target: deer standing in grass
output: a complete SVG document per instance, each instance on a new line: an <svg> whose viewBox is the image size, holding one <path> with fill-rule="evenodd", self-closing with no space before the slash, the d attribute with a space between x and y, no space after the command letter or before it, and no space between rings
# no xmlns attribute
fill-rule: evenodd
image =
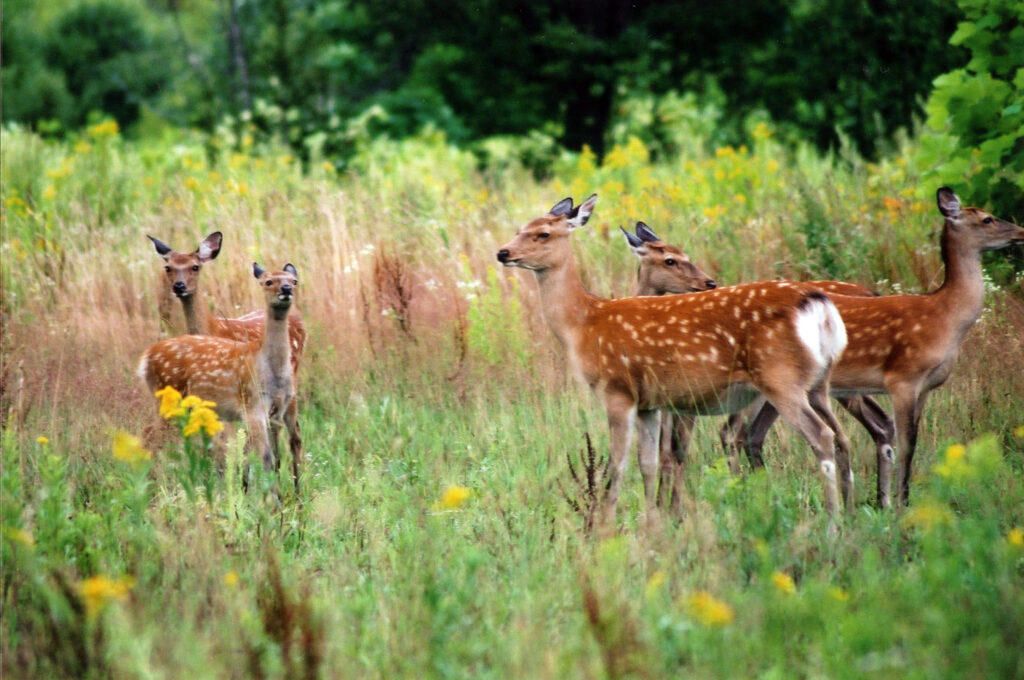
<svg viewBox="0 0 1024 680"><path fill-rule="evenodd" d="M596 393L606 410L610 433L610 479L602 506L604 524L613 522L634 423L639 426L638 456L644 484L648 523L656 517L655 499L661 407L692 414L732 412L744 407L760 391L809 442L818 459L830 518L838 512L836 459L847 456L848 444L828 406L827 381L831 365L845 345L845 330L836 309L823 293L792 283L757 283L686 295L605 300L590 295L580 283L569 239L572 231L586 223L598 199L595 194L575 208L571 197L558 202L548 213L527 223L496 255L501 264L535 271L542 311L552 332L566 349L572 373ZM843 480L844 498L849 498L848 480Z"/></svg>
<svg viewBox="0 0 1024 680"><path fill-rule="evenodd" d="M183 394L190 394L215 402L218 415L224 421L243 421L246 425L253 448L258 451L267 470L275 470L278 464L269 437L269 423L287 416L295 395L294 371L292 366L288 319L298 284L296 267L288 263L281 271L270 273L254 263L253 272L264 293L266 301L265 329L260 338L246 342L208 335L185 335L163 340L148 348L140 358L138 373L151 393L169 385ZM293 456L293 474L298 491L300 457Z"/></svg>
<svg viewBox="0 0 1024 680"><path fill-rule="evenodd" d="M264 310L255 311L238 318L228 319L211 315L199 288L199 278L203 266L217 257L222 247L222 234L218 230L206 237L192 253L177 252L158 239L148 236L159 256L164 260L165 282L170 292L181 301L186 324L186 333L193 335L209 335L246 342L256 340L262 337L267 316ZM292 456L295 488L299 492L299 472L302 460L302 444L298 418L298 399L292 397L283 416L270 423L270 439L276 462L280 463L278 443L282 420L288 431L290 452ZM299 367L306 339L305 324L296 312L288 316L287 329L290 347L290 363L293 372L292 381L296 386Z"/></svg>
<svg viewBox="0 0 1024 680"><path fill-rule="evenodd" d="M932 293L865 298L831 295L846 325L849 341L846 349L832 373L831 390L835 396L852 397L886 392L892 396L897 442L895 453L899 460L898 501L905 506L909 501L909 486L919 424L928 394L948 379L954 367L961 345L983 310L984 285L980 253L1024 242L1024 228L997 218L978 208L964 207L952 189L941 187L936 195L938 209L945 218L941 238L941 254L945 269L944 283ZM776 416L768 405L753 420L749 445L757 450ZM883 506L888 506L893 463L884 464L880 456L879 491Z"/></svg>
<svg viewBox="0 0 1024 680"><path fill-rule="evenodd" d="M644 222L637 222L636 236L623 229L630 248L639 257L637 295L683 294L713 288L715 283L680 249L666 244ZM678 512L681 499L683 466L695 420L690 416L663 414L661 449L661 480L659 486L659 504L668 504L670 489L672 512ZM747 409L729 416L728 422L720 429L720 437L731 469L738 472L738 454L741 449L745 450L752 468L763 467L764 463L761 453L764 438L773 420L752 418L765 409L765 400L759 396ZM867 396L839 397L840 403L866 428L875 442L880 470L884 464L892 465L895 428L893 421L875 400ZM858 284L833 281L810 281L805 284L831 294L875 296L871 290ZM883 497L879 486L879 504L888 504L888 496Z"/></svg>

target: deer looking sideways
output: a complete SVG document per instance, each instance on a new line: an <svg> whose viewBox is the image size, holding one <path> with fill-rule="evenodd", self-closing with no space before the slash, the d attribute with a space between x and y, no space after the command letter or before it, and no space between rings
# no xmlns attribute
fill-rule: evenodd
<svg viewBox="0 0 1024 680"><path fill-rule="evenodd" d="M199 278L203 265L217 258L222 246L222 233L217 231L207 236L192 253L176 252L157 238L148 236L159 256L164 260L165 281L170 293L177 297L181 302L186 324L186 333L193 335L210 335L245 342L257 340L262 337L267 313L263 310L254 311L239 318L230 319L212 316L200 292ZM295 490L299 492L299 472L302 460L302 444L297 414L298 404L297 397L293 397L288 403L286 413L270 422L270 440L276 462L280 465L278 442L282 419L289 432L289 447L292 455ZM290 348L290 364L293 372L292 382L296 387L299 367L306 339L305 324L296 312L288 316L287 331Z"/></svg>
<svg viewBox="0 0 1024 680"><path fill-rule="evenodd" d="M168 385L185 394L190 394L216 403L215 410L223 421L245 421L252 447L258 451L267 470L277 469L278 463L268 435L270 422L286 417L296 394L288 326L288 317L298 284L296 267L288 263L282 271L270 273L254 263L253 272L266 297L265 331L260 338L246 342L208 335L185 335L163 340L153 345L142 354L137 371L151 393ZM293 474L297 491L301 457L293 455Z"/></svg>
<svg viewBox="0 0 1024 680"><path fill-rule="evenodd" d="M546 214L527 223L496 255L501 264L533 270L538 282L542 311L553 334L566 349L572 373L595 392L606 410L610 432L610 478L601 509L605 524L614 521L634 421L639 431L638 456L644 483L648 523L656 517L655 496L658 461L659 408L667 408L689 414L733 412L742 408L760 392L776 407L784 419L807 439L818 458L828 513L834 519L839 503L836 474L836 458L848 469L848 443L828 405L827 382L831 365L845 345L845 330L835 307L822 292L790 282L755 283L688 295L604 300L587 293L580 281L568 237L588 221L598 197L594 195L575 208L570 197L559 202ZM849 498L849 480L843 479L844 498Z"/></svg>
<svg viewBox="0 0 1024 680"><path fill-rule="evenodd" d="M880 506L889 507L893 462L889 454L899 458L898 501L904 505L909 502L909 485L919 424L928 394L948 380L965 337L982 312L984 289L980 253L1024 241L1024 229L977 208L963 207L953 190L943 187L936 191L937 207L945 219L940 243L946 278L938 289L928 294L861 297L830 293L847 327L848 345L831 374L831 394L846 399L844 406L856 405L859 396L865 409L858 417L875 439L879 465L878 493ZM778 414L767 404L752 418L747 446L753 460L759 460L764 437ZM887 416L867 394L889 393L892 397L895 416L895 437L887 434L892 426ZM895 452L884 444L895 439ZM827 289L826 281L812 284Z"/></svg>
<svg viewBox="0 0 1024 680"><path fill-rule="evenodd" d="M630 248L640 260L635 295L657 295L691 293L714 288L716 284L680 249L662 242L648 225L638 221L635 236L622 228ZM664 506L671 502L672 513L678 514L681 508L684 462L695 422L692 416L664 412L660 452L661 476L659 487L659 504ZM738 452L744 448L752 468L764 467L761 453L764 438L774 419L763 418L753 423L748 434L748 423L754 415L769 410L763 397L758 397L746 410L729 416L728 422L720 429L720 436L731 470L738 473ZM868 396L840 397L839 402L864 426L875 441L880 469L886 464L891 468L894 457L895 426L892 420L875 400ZM871 290L858 284L832 281L810 281L805 284L830 294L861 296L875 296ZM879 486L879 504L888 505L888 494L883 500Z"/></svg>

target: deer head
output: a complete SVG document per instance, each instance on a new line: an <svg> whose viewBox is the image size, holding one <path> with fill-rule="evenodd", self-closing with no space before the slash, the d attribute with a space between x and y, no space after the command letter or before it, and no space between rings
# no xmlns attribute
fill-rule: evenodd
<svg viewBox="0 0 1024 680"><path fill-rule="evenodd" d="M498 252L497 259L504 265L510 267L519 267L541 272L557 266L571 258L569 236L573 230L586 224L596 204L597 195L593 194L580 205L573 208L572 198L565 198L550 209L546 215L533 220L518 230L516 236Z"/></svg>
<svg viewBox="0 0 1024 680"><path fill-rule="evenodd" d="M937 200L938 208L945 218L946 225L956 236L958 241L963 243L977 252L981 252L999 249L1018 242L1024 242L1024 229L1010 222L998 218L978 208L962 206L959 197L948 187L942 187L937 190Z"/></svg>
<svg viewBox="0 0 1024 680"><path fill-rule="evenodd" d="M637 295L658 295L697 292L716 288L716 282L690 260L689 256L682 250L662 242L652 230L644 222L637 222L635 236L620 226L632 251L637 255L641 263L638 274Z"/></svg>
<svg viewBox="0 0 1024 680"><path fill-rule="evenodd" d="M283 318L287 313L292 303L298 284L296 268L290 263L285 265L283 270L271 273L264 269L259 264L253 262L253 275L262 285L267 305L274 313L275 318Z"/></svg>
<svg viewBox="0 0 1024 680"><path fill-rule="evenodd" d="M204 264L216 258L220 251L222 243L222 232L216 231L207 236L192 253L182 253L176 252L160 240L148 235L158 255L165 260L165 274L172 291L177 297L184 298L195 295L201 269Z"/></svg>

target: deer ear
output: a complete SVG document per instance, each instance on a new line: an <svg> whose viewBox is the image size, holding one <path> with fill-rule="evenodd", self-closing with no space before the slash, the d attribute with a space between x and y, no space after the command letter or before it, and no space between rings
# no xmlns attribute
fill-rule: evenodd
<svg viewBox="0 0 1024 680"><path fill-rule="evenodd" d="M261 267L258 263L254 262L253 265L253 274L256 279L260 279L267 271Z"/></svg>
<svg viewBox="0 0 1024 680"><path fill-rule="evenodd" d="M284 266L284 271L289 273L296 277L298 277L297 271L294 265L289 263Z"/></svg>
<svg viewBox="0 0 1024 680"><path fill-rule="evenodd" d="M597 194L593 194L584 201L584 202L574 209L568 220L571 228L575 228L580 227L586 224L596 204L597 198Z"/></svg>
<svg viewBox="0 0 1024 680"><path fill-rule="evenodd" d="M556 216L566 215L572 212L573 206L573 198L569 197L563 199L557 203L549 210L549 215Z"/></svg>
<svg viewBox="0 0 1024 680"><path fill-rule="evenodd" d="M660 241L660 239L647 224L639 220L636 224L635 230L638 237L645 242L651 242Z"/></svg>
<svg viewBox="0 0 1024 680"><path fill-rule="evenodd" d="M166 261L168 253L172 252L172 249L161 241L147 234L147 238L151 240L158 255L162 256Z"/></svg>
<svg viewBox="0 0 1024 680"><path fill-rule="evenodd" d="M961 204L959 199L952 189L946 187L942 187L937 190L937 203L939 211L947 218L955 218L959 217L961 210Z"/></svg>
<svg viewBox="0 0 1024 680"><path fill-rule="evenodd" d="M629 246L638 256L642 256L646 249L642 240L636 236L627 231L620 225L620 229L626 238Z"/></svg>
<svg viewBox="0 0 1024 680"><path fill-rule="evenodd" d="M196 252L200 260L205 263L216 258L220 251L222 243L222 235L220 231L216 231L207 236L199 245Z"/></svg>

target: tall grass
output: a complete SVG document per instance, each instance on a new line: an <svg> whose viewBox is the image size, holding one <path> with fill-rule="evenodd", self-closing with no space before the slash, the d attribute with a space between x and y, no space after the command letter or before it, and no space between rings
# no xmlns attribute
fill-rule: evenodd
<svg viewBox="0 0 1024 680"><path fill-rule="evenodd" d="M533 276L497 269L494 254L519 226L565 196L601 195L593 220L573 238L583 277L593 292L614 297L629 292L636 267L616 227L642 218L723 283L778 277L851 279L887 291L932 289L941 278L933 187L920 187L910 168L911 141L877 164L779 146L767 124L755 128L750 148L688 146L684 156L652 162L642 143L627 139L601 160L588 153L565 155L545 182L511 163L480 170L477 159L433 134L401 143L376 141L339 177L330 166L301 167L283 151L264 147L231 154L186 135L148 144L128 143L107 123L61 145L15 129L2 132L3 494L3 673L12 677L797 677L1008 677L1024 675L1019 639L1024 631L1024 431L1024 379L1019 352L1024 306L1019 298L993 289L951 381L932 396L922 424L911 511L899 516L872 508L870 441L852 425L858 502L837 540L828 540L810 451L781 426L769 441L769 471L734 479L725 470L711 419L701 419L693 446L684 519L645 531L639 483L626 484L616 537L591 538L561 490L569 488L566 455L608 445L601 411L566 376L563 357L540 318ZM133 377L137 356L159 336L159 264L145 233L184 251L215 229L225 233L224 251L201 275L214 313L232 316L258 308L250 262L298 266L301 310L311 332L300 383L306 462L302 498L242 494L229 462L221 473L188 471L179 439L147 461L127 463L110 454L115 430L138 433L155 418L155 404ZM470 488L468 501L448 508L441 497L450 486ZM963 450L947 446L989 434Z"/></svg>

